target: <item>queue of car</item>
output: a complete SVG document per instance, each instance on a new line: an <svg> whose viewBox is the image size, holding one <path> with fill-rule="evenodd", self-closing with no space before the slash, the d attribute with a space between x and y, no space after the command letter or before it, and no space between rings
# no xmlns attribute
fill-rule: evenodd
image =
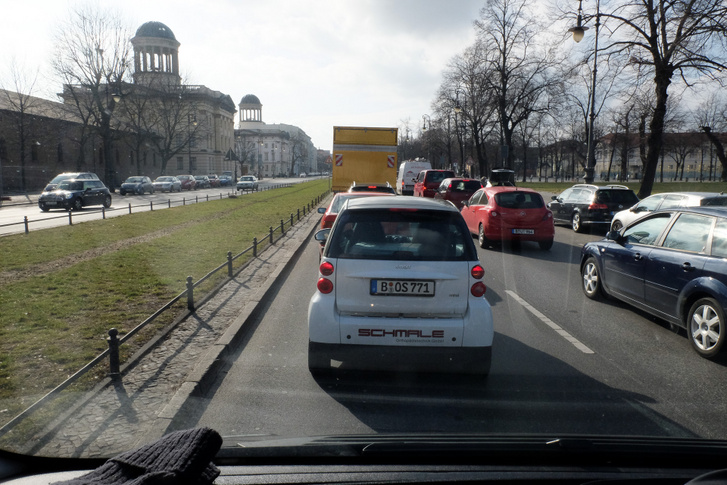
<svg viewBox="0 0 727 485"><path fill-rule="evenodd" d="M321 244L318 287L309 304L309 369L314 374L331 371L332 362L343 362L343 368L374 368L464 372L482 375L488 374L492 341L492 317L481 280L484 270L470 247L474 234L482 248L531 241L548 251L554 245L555 223L566 223L576 233L598 228L609 231L603 240L584 244L579 267L582 291L590 299L613 297L668 322L673 328L685 329L694 351L706 358L714 358L724 349L727 306L727 208L727 195L715 193L660 193L640 201L632 190L623 185L576 184L555 196L547 205L538 191L516 187L510 178L495 186L429 169L419 173L413 197L391 194L383 184L353 184L348 192L335 194L327 209L318 209L323 216L315 239ZM426 183L435 177L441 181L435 190L428 189ZM479 340L468 332L468 328L478 328ZM459 295L462 299L455 302L442 295ZM470 191L458 199L453 194Z"/></svg>
<svg viewBox="0 0 727 485"><path fill-rule="evenodd" d="M101 205L107 208L111 206L112 200L111 193L95 173L87 172L69 172L59 174L48 183L39 197L38 205L41 210L45 212L52 209L79 210L86 206ZM130 176L119 186L119 194L123 196L130 194L142 195L146 193L153 194L157 191L166 192L177 192L230 185L232 179L231 172L223 172L223 176L219 178L216 174L191 176L187 174L174 176L164 175L157 177L153 182L148 176ZM240 180L252 178L253 182L250 186L256 191L258 182L254 176L243 176Z"/></svg>

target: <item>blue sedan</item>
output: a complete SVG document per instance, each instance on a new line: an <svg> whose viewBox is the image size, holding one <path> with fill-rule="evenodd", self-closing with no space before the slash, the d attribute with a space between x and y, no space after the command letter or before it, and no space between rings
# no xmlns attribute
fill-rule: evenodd
<svg viewBox="0 0 727 485"><path fill-rule="evenodd" d="M687 208L655 212L630 224L618 232L609 232L604 240L584 244L580 265L582 288L588 298L612 297L624 301L677 327L685 328L694 350L702 356L708 358L716 357L725 346L725 309L727 305L727 210L723 208L706 208Z"/></svg>

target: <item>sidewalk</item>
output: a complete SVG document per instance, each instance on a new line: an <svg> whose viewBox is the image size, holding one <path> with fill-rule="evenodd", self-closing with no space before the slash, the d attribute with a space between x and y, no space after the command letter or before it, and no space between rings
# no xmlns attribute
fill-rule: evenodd
<svg viewBox="0 0 727 485"><path fill-rule="evenodd" d="M256 316L256 310L281 275L292 265L319 223L319 215L312 211L286 232L286 236L252 260L245 269L223 286L217 294L199 306L196 311L127 368L122 370L122 379L116 383L108 379L54 423L53 427L23 446L22 453L68 457L109 457L157 439L165 434L176 414L181 411L187 399L195 393L202 392L214 381L220 357L233 350L246 331L246 324Z"/></svg>

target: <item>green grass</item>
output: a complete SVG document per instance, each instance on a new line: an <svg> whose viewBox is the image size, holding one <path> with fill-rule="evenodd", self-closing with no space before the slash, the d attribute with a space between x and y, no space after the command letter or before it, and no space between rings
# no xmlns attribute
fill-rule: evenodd
<svg viewBox="0 0 727 485"><path fill-rule="evenodd" d="M327 190L327 181L314 181L293 186L226 199L97 221L0 238L0 378L0 401L8 420L29 404L28 395L41 395L56 386L106 348L107 331L114 326L123 335L185 289L187 275L196 281L226 261L228 250L235 256L251 245L254 237L261 240L270 233L268 228L277 226ZM163 325L170 322L186 308L186 300L169 312L154 326L130 340L131 345L124 346L124 355L129 355ZM196 299L227 277L224 270L195 290ZM237 269L250 257L251 253L234 261ZM105 367L96 376L104 375Z"/></svg>

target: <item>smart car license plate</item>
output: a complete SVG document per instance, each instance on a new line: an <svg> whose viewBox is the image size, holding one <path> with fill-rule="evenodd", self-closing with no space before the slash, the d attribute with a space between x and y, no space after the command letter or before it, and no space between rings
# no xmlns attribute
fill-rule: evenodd
<svg viewBox="0 0 727 485"><path fill-rule="evenodd" d="M534 230L532 229L512 229L512 233L515 234L526 235L530 235L534 234Z"/></svg>
<svg viewBox="0 0 727 485"><path fill-rule="evenodd" d="M435 292L435 282L431 280L400 280L378 279L372 279L370 286L370 295L387 296L434 296Z"/></svg>

